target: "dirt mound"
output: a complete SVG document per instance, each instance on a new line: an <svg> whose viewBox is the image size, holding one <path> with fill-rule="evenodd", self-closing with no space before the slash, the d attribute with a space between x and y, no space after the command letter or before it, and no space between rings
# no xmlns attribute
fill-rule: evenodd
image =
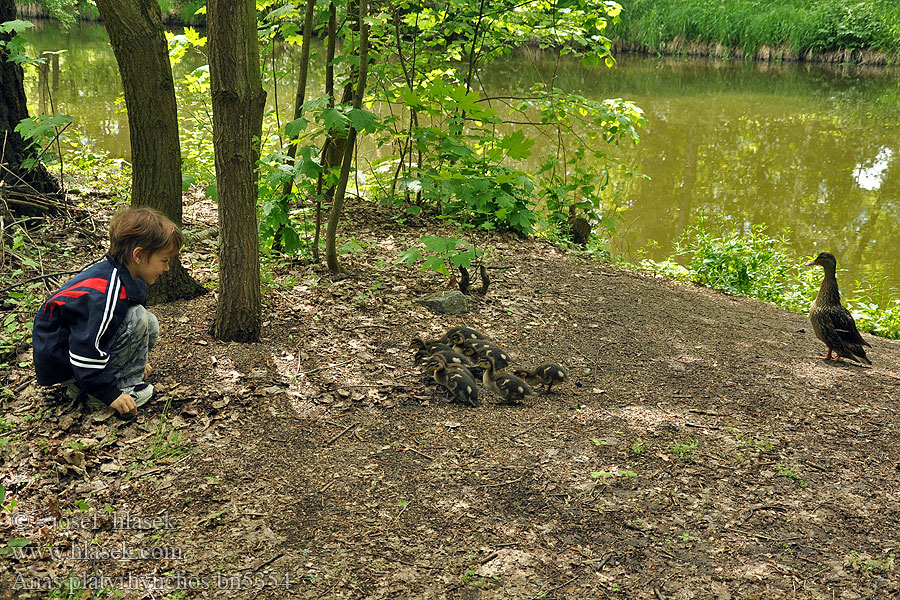
<svg viewBox="0 0 900 600"><path fill-rule="evenodd" d="M143 558L10 555L0 568L10 598L43 597L47 591L22 589L21 583L72 574L81 582L118 589L125 598L180 598L886 598L900 595L895 558L900 537L900 453L897 404L900 388L900 343L869 337L874 368L814 358L823 350L804 317L765 304L589 261L537 240L483 238L491 250L492 286L464 318L433 316L413 300L441 285L438 277L394 262L425 230L384 226L387 217L359 211L342 235L354 239L355 253L342 257L349 275L335 278L314 267L275 267L265 293L264 340L254 345L217 343L208 336L215 297L155 307L163 332L153 358L158 399L130 424L64 403L57 393L34 389L28 363L2 375L19 397L5 405L7 428L2 482L17 505L3 514L7 538L26 538L30 547L145 551ZM480 409L452 404L413 367L407 344L413 336L434 337L461 323L478 328L527 366L550 360L567 366L572 382L520 406L500 405L484 390ZM185 258L200 265L211 250L194 248Z"/></svg>

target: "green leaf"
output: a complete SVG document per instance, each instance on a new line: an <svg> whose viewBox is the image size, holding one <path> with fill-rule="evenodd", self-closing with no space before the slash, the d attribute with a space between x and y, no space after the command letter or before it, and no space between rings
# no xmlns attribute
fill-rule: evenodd
<svg viewBox="0 0 900 600"><path fill-rule="evenodd" d="M33 140L45 137L51 137L56 135L56 128L63 126L74 121L73 117L67 114L62 113L58 113L50 116L44 115L24 119L15 126L15 131L19 133L24 140Z"/></svg>
<svg viewBox="0 0 900 600"><path fill-rule="evenodd" d="M309 123L307 119L301 117L287 123L285 126L285 134L290 138L297 138L301 132L305 130Z"/></svg>
<svg viewBox="0 0 900 600"><path fill-rule="evenodd" d="M467 250L469 251L460 252L450 257L450 261L455 267L460 267L470 268L472 260L474 260L475 256L475 250Z"/></svg>
<svg viewBox="0 0 900 600"><path fill-rule="evenodd" d="M315 146L306 146L298 149L297 156L298 162L296 166L297 172L309 178L316 178L322 172L323 168L320 162L318 148Z"/></svg>
<svg viewBox="0 0 900 600"><path fill-rule="evenodd" d="M28 538L14 537L16 538L10 538L7 542L7 546L10 548L22 548L28 545L30 541Z"/></svg>
<svg viewBox="0 0 900 600"><path fill-rule="evenodd" d="M425 259L423 264L422 269L435 271L446 275L450 275L443 261L443 258L439 256L432 256Z"/></svg>
<svg viewBox="0 0 900 600"><path fill-rule="evenodd" d="M6 492L5 488L1 483L0 486L0 506L2 506L5 500Z"/></svg>
<svg viewBox="0 0 900 600"><path fill-rule="evenodd" d="M509 157L516 160L523 159L531 155L530 148L534 145L535 140L527 138L521 130L518 130L513 133L503 137L498 145L502 148L506 149Z"/></svg>
<svg viewBox="0 0 900 600"><path fill-rule="evenodd" d="M217 182L214 181L207 186L204 191L206 197L212 200L217 202Z"/></svg>
<svg viewBox="0 0 900 600"><path fill-rule="evenodd" d="M186 193L192 184L193 185L198 179L193 175L182 173L182 188Z"/></svg>
<svg viewBox="0 0 900 600"><path fill-rule="evenodd" d="M31 22L17 19L15 20L7 21L0 24L0 32L7 33L14 31L17 33L21 33L34 26Z"/></svg>
<svg viewBox="0 0 900 600"><path fill-rule="evenodd" d="M349 121L346 115L337 109L335 108L328 108L323 110L320 116L321 119L325 128L329 130L333 130L342 131L346 129Z"/></svg>
<svg viewBox="0 0 900 600"><path fill-rule="evenodd" d="M455 249L462 241L454 238L427 235L419 239L427 249L440 254L443 254Z"/></svg>
<svg viewBox="0 0 900 600"><path fill-rule="evenodd" d="M408 206L405 213L411 216L417 216L421 213L422 209L422 207L418 206Z"/></svg>
<svg viewBox="0 0 900 600"><path fill-rule="evenodd" d="M294 228L288 226L281 229L282 242L285 253L290 254L296 251L300 246L300 237Z"/></svg>
<svg viewBox="0 0 900 600"><path fill-rule="evenodd" d="M347 118L355 129L360 132L372 132L377 129L378 121L378 116L371 112L361 109L352 109L347 113Z"/></svg>
<svg viewBox="0 0 900 600"><path fill-rule="evenodd" d="M422 258L422 252L417 248L411 248L400 254L397 262L403 262L407 264L412 264L416 262Z"/></svg>

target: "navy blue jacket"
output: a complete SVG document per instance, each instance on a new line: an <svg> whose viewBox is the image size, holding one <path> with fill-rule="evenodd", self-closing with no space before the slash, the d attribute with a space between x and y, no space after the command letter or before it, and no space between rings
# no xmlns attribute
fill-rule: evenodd
<svg viewBox="0 0 900 600"><path fill-rule="evenodd" d="M110 358L109 350L115 333L123 322L127 311L133 305L146 303L146 283L133 279L127 268L108 254L105 259L89 267L68 281L45 301L35 317L33 332L33 357L38 383L42 385L54 385L74 378L81 390L92 395L109 405L122 393L118 388L115 376L107 368Z"/></svg>

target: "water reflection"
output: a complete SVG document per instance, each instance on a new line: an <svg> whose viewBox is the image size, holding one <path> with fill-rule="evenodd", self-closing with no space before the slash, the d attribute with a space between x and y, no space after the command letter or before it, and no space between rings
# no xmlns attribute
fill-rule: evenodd
<svg viewBox="0 0 900 600"><path fill-rule="evenodd" d="M871 191L879 189L883 183L884 177L893 156L894 152L891 148L884 147L878 154L872 162L858 164L855 176L861 189Z"/></svg>
<svg viewBox="0 0 900 600"><path fill-rule="evenodd" d="M774 235L789 227L787 239L797 253L810 256L824 250L837 254L844 287L859 279L900 288L900 261L895 260L900 243L900 138L900 79L895 71L882 69L652 58L622 56L616 69L585 69L579 62L523 49L481 74L486 95L503 96L551 77L557 85L595 99L623 97L642 106L649 121L638 146L618 150L623 160L650 176L651 180L619 177L613 183L627 209L620 220L614 241L617 251L636 259L642 251L657 259L669 254L682 232L701 211L724 214L738 227L766 222ZM48 26L31 34L33 54L64 49L42 74L30 73L26 90L33 112L47 106L52 98L60 110L75 116L81 128L115 156L128 157L127 119L115 102L121 93L115 61L102 27L84 24L66 36ZM282 125L291 118L296 68L289 55L276 55L279 69L289 73L276 90ZM529 169L536 170L538 161L554 151L547 137L532 133L537 139ZM312 74L310 96L323 88L320 68ZM270 109L276 95L269 89Z"/></svg>

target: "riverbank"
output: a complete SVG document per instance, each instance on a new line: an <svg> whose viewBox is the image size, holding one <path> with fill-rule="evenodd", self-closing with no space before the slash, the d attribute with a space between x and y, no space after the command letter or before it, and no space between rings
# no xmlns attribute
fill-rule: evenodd
<svg viewBox="0 0 900 600"><path fill-rule="evenodd" d="M764 45L753 51L746 51L739 47L726 46L720 43L695 42L677 38L651 48L643 44L617 39L613 39L613 55L625 53L670 56L696 57L727 60L727 59L752 60L764 62L801 62L817 64L875 66L880 67L900 65L900 53L848 48L818 52L809 51L801 52L794 51L788 45L772 46Z"/></svg>
<svg viewBox="0 0 900 600"><path fill-rule="evenodd" d="M611 23L606 32L620 51L730 58L749 58L766 61L774 60L883 65L897 64L900 57L900 5L890 0L788 0L764 2L745 0L634 0L625 4L618 23Z"/></svg>
<svg viewBox="0 0 900 600"><path fill-rule="evenodd" d="M804 317L764 303L590 261L543 241L476 232L479 247L491 247L492 284L486 297L471 297L471 311L463 317L437 317L413 301L441 284L438 275L395 263L397 251L415 244L424 231L451 236L454 227L415 219L399 227L386 209L358 202L341 231L356 248L342 259L348 274L336 278L311 265L269 266L261 344L226 344L209 338L214 296L157 307L163 334L152 355L157 398L131 423L69 403L58 393L35 387L28 352L0 373L1 387L15 392L3 402L3 484L17 519L1 521L10 545L0 566L0 598L47 598L47 582L66 581L126 599L190 591L191 598L438 598L625 597L643 600L685 597L795 599L890 597L899 595L896 532L900 526L897 388L900 383L900 343L871 337L873 368L814 358L822 349ZM552 359L569 367L571 382L519 406L503 406L481 388L484 404L476 409L450 403L412 365L407 346L412 336L433 337L460 323L479 328L514 355L519 365ZM183 261L201 281L213 278L214 238L190 244ZM198 194L185 199L185 219L191 230L215 229L216 208ZM66 240L61 226L59 242L85 248L100 241ZM53 252L78 266L82 255ZM93 214L101 231L108 215ZM14 586L35 581L34 591Z"/></svg>

